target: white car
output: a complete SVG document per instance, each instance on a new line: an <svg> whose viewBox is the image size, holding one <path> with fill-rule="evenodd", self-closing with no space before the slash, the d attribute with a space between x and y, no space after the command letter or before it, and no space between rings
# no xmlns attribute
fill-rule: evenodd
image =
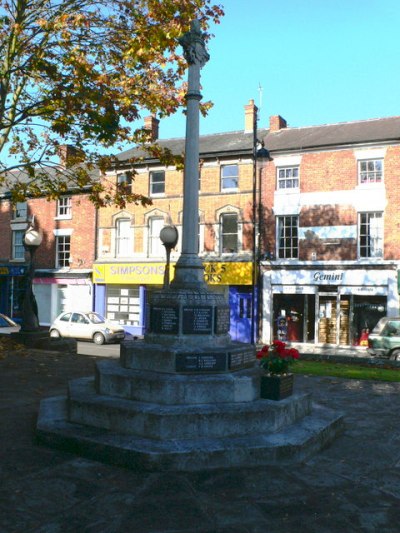
<svg viewBox="0 0 400 533"><path fill-rule="evenodd" d="M121 326L108 321L96 312L64 312L57 317L50 326L50 337L56 338L61 337L68 337L72 338L90 340L99 345L106 343L118 342L124 339L125 335L125 331Z"/></svg>
<svg viewBox="0 0 400 533"><path fill-rule="evenodd" d="M20 331L20 326L7 316L3 314L0 314L0 334L9 334Z"/></svg>

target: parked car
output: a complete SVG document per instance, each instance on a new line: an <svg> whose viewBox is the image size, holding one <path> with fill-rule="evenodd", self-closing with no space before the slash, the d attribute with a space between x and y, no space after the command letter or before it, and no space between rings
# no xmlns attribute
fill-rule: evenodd
<svg viewBox="0 0 400 533"><path fill-rule="evenodd" d="M0 334L8 334L12 333L17 332L20 330L20 325L19 325L10 318L4 314L0 314Z"/></svg>
<svg viewBox="0 0 400 533"><path fill-rule="evenodd" d="M106 343L118 342L124 339L125 335L124 329L120 326L108 321L98 313L94 312L63 312L53 322L50 327L50 336L54 338L63 337L69 337L79 339L90 340L99 345Z"/></svg>
<svg viewBox="0 0 400 533"><path fill-rule="evenodd" d="M369 335L368 342L368 352L372 355L388 357L392 360L400 361L400 317L384 317L379 320L377 324Z"/></svg>

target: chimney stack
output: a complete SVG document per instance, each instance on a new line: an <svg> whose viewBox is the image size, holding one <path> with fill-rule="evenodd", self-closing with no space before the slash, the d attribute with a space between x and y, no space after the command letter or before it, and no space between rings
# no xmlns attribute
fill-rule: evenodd
<svg viewBox="0 0 400 533"><path fill-rule="evenodd" d="M287 123L286 120L279 115L275 115L270 117L270 127L269 129L270 133L275 132L276 132L287 127Z"/></svg>
<svg viewBox="0 0 400 533"><path fill-rule="evenodd" d="M254 124L256 117L256 116L258 109L255 105L253 99L250 99L248 104L244 106L245 110L245 130L244 128L245 133L253 132Z"/></svg>
<svg viewBox="0 0 400 533"><path fill-rule="evenodd" d="M158 140L159 132L159 121L156 117L152 116L149 116L144 118L144 129L149 131L150 139L151 142Z"/></svg>

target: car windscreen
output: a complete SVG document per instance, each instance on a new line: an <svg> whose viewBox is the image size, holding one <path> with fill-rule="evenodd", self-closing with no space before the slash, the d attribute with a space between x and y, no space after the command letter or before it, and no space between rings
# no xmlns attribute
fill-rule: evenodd
<svg viewBox="0 0 400 533"><path fill-rule="evenodd" d="M5 317L1 316L0 317L0 327L7 327L16 326L16 322L15 324L12 320L7 320Z"/></svg>
<svg viewBox="0 0 400 533"><path fill-rule="evenodd" d="M96 313L89 313L88 316L91 322L95 324L97 324L104 323L105 321L104 317Z"/></svg>

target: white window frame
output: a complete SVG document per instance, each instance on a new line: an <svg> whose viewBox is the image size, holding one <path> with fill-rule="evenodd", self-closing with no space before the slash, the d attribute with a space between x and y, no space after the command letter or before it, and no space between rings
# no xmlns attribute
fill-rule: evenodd
<svg viewBox="0 0 400 533"><path fill-rule="evenodd" d="M382 184L384 177L384 162L382 158L378 158L374 159L362 159L358 160L358 181L359 185L373 185Z"/></svg>
<svg viewBox="0 0 400 533"><path fill-rule="evenodd" d="M57 201L57 209L56 218L59 219L71 219L72 217L72 197L70 196L61 196Z"/></svg>
<svg viewBox="0 0 400 533"><path fill-rule="evenodd" d="M13 212L13 220L25 220L27 219L28 209L28 205L26 201L22 202L17 202L14 207Z"/></svg>
<svg viewBox="0 0 400 533"><path fill-rule="evenodd" d="M131 227L131 219L129 218L122 217L115 220L115 253L116 257L128 257L132 255L133 251L133 230ZM124 226L123 232L121 232L122 226Z"/></svg>
<svg viewBox="0 0 400 533"><path fill-rule="evenodd" d="M152 197L158 197L163 196L165 195L166 185L166 175L165 170L153 170L149 172L149 195ZM163 175L163 180L154 182L153 179L155 175L159 174L157 175ZM154 191L155 186L159 185L162 184L163 186L163 190L159 192Z"/></svg>
<svg viewBox="0 0 400 533"><path fill-rule="evenodd" d="M383 258L384 242L384 225L383 212L378 211L374 212L358 212L358 256L360 259L369 258ZM369 242L362 243L363 238L364 240Z"/></svg>
<svg viewBox="0 0 400 533"><path fill-rule="evenodd" d="M295 165L297 166L293 166L277 167L277 190L299 190L299 166Z"/></svg>
<svg viewBox="0 0 400 533"><path fill-rule="evenodd" d="M239 253L240 249L240 242L239 233L240 227L239 214L236 212L222 212L219 217L220 223L220 230L219 235L220 235L219 239L220 253L223 254L235 254ZM234 233L223 232L223 219L226 217L233 217L233 215L236 219L237 230L236 232L236 250L224 250L223 243L224 245L224 235L235 235Z"/></svg>
<svg viewBox="0 0 400 533"><path fill-rule="evenodd" d="M276 217L276 257L279 259L299 259L299 219L298 215L280 215ZM284 235L281 235L283 230ZM283 245L281 246L282 241Z"/></svg>
<svg viewBox="0 0 400 533"><path fill-rule="evenodd" d="M160 237L159 239L160 232L165 223L164 217L160 216L152 216L148 218L148 257L165 257L165 248L162 243Z"/></svg>
<svg viewBox="0 0 400 533"><path fill-rule="evenodd" d="M232 163L230 164L225 164L220 166L220 175L221 191L237 191L239 188L239 165L236 163ZM225 176L223 172L228 169L233 167L237 168L236 169L236 174ZM234 185L229 182L233 181Z"/></svg>
<svg viewBox="0 0 400 533"><path fill-rule="evenodd" d="M12 229L12 261L25 261L25 249L23 241L25 232L25 230L21 229Z"/></svg>

